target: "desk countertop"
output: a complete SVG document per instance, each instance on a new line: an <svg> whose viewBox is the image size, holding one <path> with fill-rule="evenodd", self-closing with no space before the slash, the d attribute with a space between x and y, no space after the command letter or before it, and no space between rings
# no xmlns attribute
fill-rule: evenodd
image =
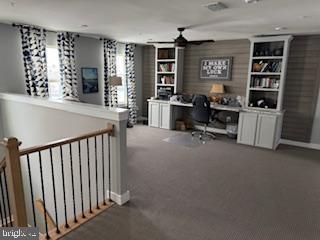
<svg viewBox="0 0 320 240"><path fill-rule="evenodd" d="M258 108L250 109L242 107L236 107L225 105L211 103L211 107L212 109L228 111L239 112L243 111L244 112L253 112L269 114L283 114L284 112L284 110L281 111L277 111L268 109L256 109ZM169 104L173 106L190 107L194 106L191 104L193 103L183 103L175 101L164 100L152 99L148 99L148 102L152 102L163 103Z"/></svg>
<svg viewBox="0 0 320 240"><path fill-rule="evenodd" d="M241 107L234 107L226 105L217 104L211 103L211 107L212 109L221 110L230 111L239 112L244 109ZM193 106L192 103L183 103L175 101L161 100L156 100L148 99L149 102L151 102L166 103L174 106L191 107Z"/></svg>

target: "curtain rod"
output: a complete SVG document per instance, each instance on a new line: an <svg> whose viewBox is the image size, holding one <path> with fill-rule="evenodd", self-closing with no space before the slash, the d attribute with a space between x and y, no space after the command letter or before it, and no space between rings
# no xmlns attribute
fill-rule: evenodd
<svg viewBox="0 0 320 240"><path fill-rule="evenodd" d="M58 31L50 30L48 30L44 28L39 26L35 26L26 24L20 24L12 23L12 26L15 27L23 26L24 25L32 27L37 27L45 29L45 31L54 33L58 33ZM87 37L97 39L101 41L105 40L103 39L111 40L113 39L110 39L102 37L97 38L89 36L83 36L82 37L83 37ZM80 34L79 33L67 31L67 32L74 33L76 37L80 37L82 36ZM116 41L119 43L127 44L124 42L120 42ZM135 42L134 44L136 45Z"/></svg>
<svg viewBox="0 0 320 240"><path fill-rule="evenodd" d="M26 25L26 26L35 27L43 28L46 32L58 33L58 31L50 30L48 30L42 27L36 26L25 24L20 24L12 23L13 28L14 27L18 27ZM75 32L65 31L68 32L75 34L76 37L80 37L80 34Z"/></svg>

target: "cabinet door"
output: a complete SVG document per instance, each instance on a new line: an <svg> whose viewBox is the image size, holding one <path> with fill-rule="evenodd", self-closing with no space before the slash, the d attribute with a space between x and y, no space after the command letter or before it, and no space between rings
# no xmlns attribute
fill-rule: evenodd
<svg viewBox="0 0 320 240"><path fill-rule="evenodd" d="M259 114L258 119L257 129L255 145L261 147L272 149L274 148L276 134L277 122L277 115L267 114Z"/></svg>
<svg viewBox="0 0 320 240"><path fill-rule="evenodd" d="M170 113L170 105L165 103L160 103L160 120L159 127L162 128L166 129L170 129L170 124L171 120Z"/></svg>
<svg viewBox="0 0 320 240"><path fill-rule="evenodd" d="M159 103L151 102L149 102L148 107L149 105L148 112L148 122L149 126L155 127L159 127Z"/></svg>
<svg viewBox="0 0 320 240"><path fill-rule="evenodd" d="M256 130L258 115L257 113L245 112L241 112L239 118L239 125L237 142L242 144L253 145L255 144L255 140Z"/></svg>

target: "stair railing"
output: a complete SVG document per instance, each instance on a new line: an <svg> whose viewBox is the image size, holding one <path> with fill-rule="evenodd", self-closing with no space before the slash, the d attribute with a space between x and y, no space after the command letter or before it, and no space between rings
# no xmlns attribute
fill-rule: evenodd
<svg viewBox="0 0 320 240"><path fill-rule="evenodd" d="M10 216L10 222L13 226L20 227L25 227L29 226L38 227L40 219L37 219L36 208L41 210L43 216L45 233L41 238L52 239L58 239L111 206L111 193L110 139L115 133L114 125L108 123L108 128L75 137L63 139L42 145L19 150L20 142L15 138L9 138L0 143L6 147L6 159L0 163L0 174L4 174L4 178L0 178L0 196L5 196L1 193L7 191L6 197L9 195L9 200L2 202L7 204L5 216L0 203L0 216L2 220ZM21 163L26 160L28 181L31 203L31 217L27 215ZM44 184L44 177L47 181L51 177L52 189L52 197L54 205L54 223L49 218L48 207L46 206L48 194L46 190L51 187ZM41 199L35 199L33 177L40 174L41 195ZM62 184L62 196L58 196L56 183L57 183L55 167L56 163L60 165L60 173ZM71 187L72 199L67 199L66 194L66 174L71 178ZM51 176L44 175L44 171L43 166L45 161L50 161L51 171ZM80 188L80 198L76 202L75 187L77 183ZM35 173L35 167L31 168L31 162L38 160L39 168ZM84 207L84 195L89 196L88 207ZM68 203L73 206L71 217L67 210ZM57 197L62 197L63 201L63 207L57 203ZM87 178L84 180L84 164L86 162ZM68 162L70 168L68 173L66 173L65 163ZM89 156L94 156L94 170L92 170L92 160ZM77 160L78 170L75 174L74 164ZM80 182L75 182L74 175L79 176ZM55 157L52 151L59 152L59 158ZM99 155L97 144L99 138L100 142ZM100 168L98 165L98 154L100 158ZM83 184L87 182L88 188L84 188ZM60 214L60 220L63 213L63 224L59 219ZM10 226L7 222L1 226ZM93 202L92 195L95 195L95 202ZM99 187L103 189L99 195ZM92 183L93 181L95 188L94 192ZM80 201L80 206L75 204ZM66 149L69 154L65 155ZM52 229L53 223L56 228ZM107 164L108 171L105 170ZM28 218L32 220L30 224ZM93 145L94 149L89 148ZM77 156L73 153L78 152ZM79 209L82 211L79 215ZM97 176L100 175L99 181ZM85 149L81 148L85 145ZM42 155L46 152L46 156ZM83 159L85 154L86 159Z"/></svg>

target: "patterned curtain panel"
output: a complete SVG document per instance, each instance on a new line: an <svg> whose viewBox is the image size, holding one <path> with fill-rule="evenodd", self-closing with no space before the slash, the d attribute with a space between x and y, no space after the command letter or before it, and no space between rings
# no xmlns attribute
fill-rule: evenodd
<svg viewBox="0 0 320 240"><path fill-rule="evenodd" d="M109 85L109 80L111 76L115 76L116 74L116 48L117 42L114 40L110 40L104 39L104 73L105 91L104 96L105 102L105 106L117 107L118 103L117 91L116 87L112 86Z"/></svg>
<svg viewBox="0 0 320 240"><path fill-rule="evenodd" d="M60 72L62 87L62 93L64 98L78 100L77 79L75 63L75 53L74 49L75 35L71 33L67 32L59 32L57 36L60 66Z"/></svg>
<svg viewBox="0 0 320 240"><path fill-rule="evenodd" d="M22 48L24 65L26 82L26 93L32 96L47 97L48 95L48 81L47 74L46 51L46 32L44 29L26 25L19 25L22 41Z"/></svg>
<svg viewBox="0 0 320 240"><path fill-rule="evenodd" d="M136 85L135 78L134 57L134 53L135 45L133 44L126 44L125 51L125 58L126 74L128 99L129 117L129 123L134 124L137 122L137 114L136 93Z"/></svg>

